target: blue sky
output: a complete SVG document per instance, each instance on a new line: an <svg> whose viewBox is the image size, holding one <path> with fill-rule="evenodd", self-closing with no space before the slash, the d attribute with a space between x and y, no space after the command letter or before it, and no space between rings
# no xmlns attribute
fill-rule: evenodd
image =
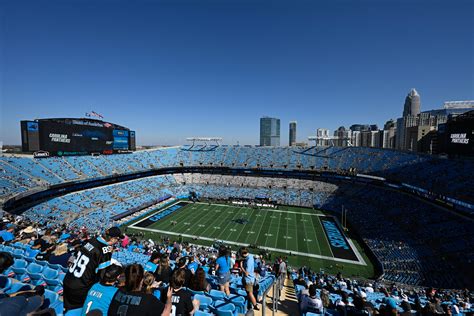
<svg viewBox="0 0 474 316"><path fill-rule="evenodd" d="M19 120L50 117L82 117L86 111L94 110L104 115L105 119L136 130L138 144L182 144L188 136L222 136L225 143L257 144L259 139L259 118L264 115L280 117L282 126L282 144L288 144L288 121L298 120L298 141L303 141L320 127L333 129L355 123L376 123L380 126L387 120L401 115L405 95L413 86L420 92L423 110L439 108L444 101L474 99L474 1L293 1L281 2L259 1L123 1L115 0L83 1L13 1L0 3L0 17L1 131L0 140L7 144L21 143Z"/></svg>

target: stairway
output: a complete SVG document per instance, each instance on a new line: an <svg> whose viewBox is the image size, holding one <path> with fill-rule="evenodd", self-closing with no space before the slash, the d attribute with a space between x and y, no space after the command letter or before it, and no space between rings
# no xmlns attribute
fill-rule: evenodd
<svg viewBox="0 0 474 316"><path fill-rule="evenodd" d="M293 281L289 279L285 279L284 285L281 291L280 302L278 305L278 309L273 315L272 307L273 289L270 290L266 298L266 306L265 315L268 316L276 315L279 316L295 316L299 315L299 310L298 303L296 295L294 288ZM258 312L255 312L254 315L262 315L262 311Z"/></svg>

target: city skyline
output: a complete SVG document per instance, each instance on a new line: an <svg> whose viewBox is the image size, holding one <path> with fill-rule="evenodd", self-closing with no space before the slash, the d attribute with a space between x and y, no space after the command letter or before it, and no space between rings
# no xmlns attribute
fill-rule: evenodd
<svg viewBox="0 0 474 316"><path fill-rule="evenodd" d="M185 138L193 136L210 136L223 137L223 144L258 144L259 118L264 115L280 118L283 127L293 120L299 121L297 142L304 142L320 128L336 129L358 123L383 125L387 120L402 117L405 96L413 87L421 94L422 110L441 109L444 101L474 99L474 69L472 37L473 2L460 0L447 3L436 1L390 1L382 4L366 1L356 4L347 1L311 3L307 2L283 3L233 1L225 3L204 0L199 6L183 2L174 3L124 2L66 3L48 2L44 5L31 2L1 3L5 13L5 26L0 33L2 45L1 117L0 140L5 144L21 144L20 120L54 117L83 117L85 112L93 110L104 115L104 120L123 125L137 132L137 145L177 145L186 143ZM408 10L417 18L405 23L399 23ZM281 135L281 144L288 144L288 132ZM23 10L25 3L31 10Z"/></svg>

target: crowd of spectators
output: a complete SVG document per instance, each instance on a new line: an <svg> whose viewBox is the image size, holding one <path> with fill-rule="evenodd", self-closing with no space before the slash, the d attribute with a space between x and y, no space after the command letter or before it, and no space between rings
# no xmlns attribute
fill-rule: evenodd
<svg viewBox="0 0 474 316"><path fill-rule="evenodd" d="M114 227L101 231L89 231L85 227L73 230L65 225L52 228L47 228L37 223L33 223L21 216L14 216L4 213L0 225L0 242L3 252L0 252L0 273L5 273L0 278L0 285L9 279L10 287L2 287L0 301L0 315L27 315L51 315L62 314L63 310L83 315L169 315L172 308L176 315L188 315L200 309L199 295L206 296L213 302L219 301L214 297L216 290L221 303L214 306L206 305L200 307L203 311L211 312L223 305L240 306L242 313L246 310L259 310L257 299L262 300L262 291L259 292L259 282L263 280L273 280L263 259L250 254L248 248L243 248L236 252L224 245L217 245L213 247L204 247L171 241L165 237L160 241L146 240L137 235L125 236L118 227ZM21 288L11 287L11 281L8 277L20 277L10 268L16 266L15 261L22 261L28 257L33 264L41 262L50 265L58 265L62 267L62 288L59 292L64 298L53 303L45 296L52 291L46 283L22 277L13 281ZM141 254L145 260L136 263L136 254ZM19 256L14 249L26 249Z"/></svg>
<svg viewBox="0 0 474 316"><path fill-rule="evenodd" d="M322 272L315 272L305 266L298 269L291 269L290 275L293 280L301 314L306 316L310 313L318 314L358 316L367 315L407 316L464 315L474 315L474 293L467 290L453 290L437 289L432 287L426 288L402 285L393 283L367 280L359 280L343 277L341 273L334 275L328 275Z"/></svg>

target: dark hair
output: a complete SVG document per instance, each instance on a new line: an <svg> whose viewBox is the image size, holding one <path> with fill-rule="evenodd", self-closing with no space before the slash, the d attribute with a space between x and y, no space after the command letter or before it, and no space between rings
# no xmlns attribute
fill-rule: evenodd
<svg viewBox="0 0 474 316"><path fill-rule="evenodd" d="M144 275L144 270L141 264L133 264L128 266L125 269L125 275L126 279L124 288L126 292L136 291L140 291L141 289L141 283L143 279Z"/></svg>
<svg viewBox="0 0 474 316"><path fill-rule="evenodd" d="M309 287L309 295L311 296L315 296L316 294L316 286L315 284L311 284Z"/></svg>
<svg viewBox="0 0 474 316"><path fill-rule="evenodd" d="M158 274L160 274L165 271L164 269L169 267L168 256L165 254L163 254L160 259L160 261L158 269L156 272Z"/></svg>
<svg viewBox="0 0 474 316"><path fill-rule="evenodd" d="M151 260L152 262L157 259L160 259L161 254L159 252L155 251L156 252L153 252L150 258L150 262Z"/></svg>
<svg viewBox="0 0 474 316"><path fill-rule="evenodd" d="M402 301L400 305L403 310L404 311L406 312L411 310L411 306L409 302L406 301Z"/></svg>
<svg viewBox="0 0 474 316"><path fill-rule="evenodd" d="M4 252L0 252L0 273L2 273L11 266L12 266L14 262L14 258L13 257L10 253Z"/></svg>
<svg viewBox="0 0 474 316"><path fill-rule="evenodd" d="M171 287L175 289L181 288L185 283L186 279L186 274L184 269L176 269L172 275L170 282Z"/></svg>
<svg viewBox="0 0 474 316"><path fill-rule="evenodd" d="M355 295L353 299L353 303L354 307L358 310L364 310L364 302L361 296L357 295Z"/></svg>
<svg viewBox="0 0 474 316"><path fill-rule="evenodd" d="M187 258L185 257L181 257L183 258L180 258L178 262L178 266L181 267L185 266L187 262Z"/></svg>
<svg viewBox="0 0 474 316"><path fill-rule="evenodd" d="M218 252L218 256L221 257L227 257L229 254L228 247L224 245L221 245L219 248Z"/></svg>
<svg viewBox="0 0 474 316"><path fill-rule="evenodd" d="M191 281L190 288L195 291L207 291L207 288L208 284L206 280L206 274L203 268L199 267L196 272L192 277Z"/></svg>
<svg viewBox="0 0 474 316"><path fill-rule="evenodd" d="M123 271L123 269L120 265L112 264L103 270L101 277L101 281L100 279L101 284L105 285L105 283L108 283L115 282Z"/></svg>

